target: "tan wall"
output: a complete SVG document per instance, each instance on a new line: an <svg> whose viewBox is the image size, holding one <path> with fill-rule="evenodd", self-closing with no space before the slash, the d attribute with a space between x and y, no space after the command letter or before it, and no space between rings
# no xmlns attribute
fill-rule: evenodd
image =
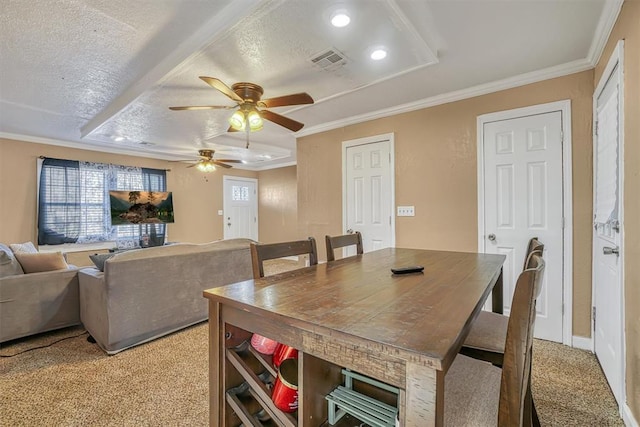
<svg viewBox="0 0 640 427"><path fill-rule="evenodd" d="M636 420L640 422L640 304L640 271L637 264L640 259L640 2L635 1L625 2L602 56L595 70L594 87L600 79L613 50L619 40L624 39L624 205L624 247L625 265L624 278L626 330L626 384L627 402Z"/></svg>
<svg viewBox="0 0 640 427"><path fill-rule="evenodd" d="M285 167L258 172L259 185L259 225L259 240L264 243L271 243L284 241L295 240L305 237L298 234L297 221L297 193L296 166Z"/></svg>
<svg viewBox="0 0 640 427"><path fill-rule="evenodd" d="M36 165L38 156L109 163L172 170L167 173L167 189L173 192L174 209L176 222L168 225L168 240L201 243L223 238L223 217L217 215L217 211L223 208L223 191L222 178L223 174L256 178L256 172L233 169L229 171L216 171L210 174L204 174L193 168L186 168L186 164L137 157L10 140L0 138L0 242L7 243L30 241L36 242Z"/></svg>
<svg viewBox="0 0 640 427"><path fill-rule="evenodd" d="M301 234L317 237L321 258L325 252L323 239L325 234L339 234L342 230L341 141L394 132L395 136L396 205L415 205L417 216L396 218L396 246L466 251L477 251L477 185L476 120L478 115L567 99L572 102L574 243L574 281L573 334L590 337L591 276L591 219L592 215L591 176L592 165L591 108L593 88L593 70L452 103L367 122L301 138L297 143L298 173L298 218Z"/></svg>

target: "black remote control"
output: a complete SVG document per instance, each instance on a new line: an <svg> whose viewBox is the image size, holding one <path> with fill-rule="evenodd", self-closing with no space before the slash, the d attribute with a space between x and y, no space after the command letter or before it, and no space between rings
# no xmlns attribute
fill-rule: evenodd
<svg viewBox="0 0 640 427"><path fill-rule="evenodd" d="M408 266L406 267L401 267L391 268L392 273L400 275L401 274L418 273L422 273L425 267L421 266Z"/></svg>

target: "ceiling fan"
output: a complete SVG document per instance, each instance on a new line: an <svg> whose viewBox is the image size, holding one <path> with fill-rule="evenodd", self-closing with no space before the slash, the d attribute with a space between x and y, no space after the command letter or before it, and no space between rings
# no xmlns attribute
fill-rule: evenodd
<svg viewBox="0 0 640 427"><path fill-rule="evenodd" d="M226 163L244 163L240 160L232 159L214 159L213 156L215 152L214 150L202 149L198 151L199 156L201 159L196 161L196 163L186 167L195 167L199 170L203 172L211 172L215 170L217 166L225 168L232 168L232 166Z"/></svg>
<svg viewBox="0 0 640 427"><path fill-rule="evenodd" d="M217 78L202 76L199 78L237 103L238 107L213 105L203 106L188 106L168 107L172 110L196 110L219 109L237 109L229 119L230 125L229 132L238 131L244 131L248 132L260 130L263 125L263 118L295 132L301 130L304 124L266 109L270 108L314 103L312 97L306 93L299 93L266 99L260 99L264 92L262 87L254 83L244 82L235 83L230 87Z"/></svg>

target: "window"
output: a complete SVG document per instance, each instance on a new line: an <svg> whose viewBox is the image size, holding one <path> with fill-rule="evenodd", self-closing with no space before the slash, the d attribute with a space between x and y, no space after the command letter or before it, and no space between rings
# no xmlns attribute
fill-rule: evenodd
<svg viewBox="0 0 640 427"><path fill-rule="evenodd" d="M66 243L87 243L105 241L115 241L119 247L137 247L143 234L151 235L164 241L166 225L160 224L131 225L112 227L110 221L109 190L125 190L166 191L166 172L162 170L45 158L42 162L40 173L38 224L38 245L52 245Z"/></svg>
<svg viewBox="0 0 640 427"><path fill-rule="evenodd" d="M243 186L233 185L232 188L232 200L235 201L249 201L249 187L247 186Z"/></svg>

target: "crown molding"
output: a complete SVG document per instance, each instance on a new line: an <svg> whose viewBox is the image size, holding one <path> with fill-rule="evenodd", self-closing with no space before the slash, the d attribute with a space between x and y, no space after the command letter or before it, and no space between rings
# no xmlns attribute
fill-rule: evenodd
<svg viewBox="0 0 640 427"><path fill-rule="evenodd" d="M56 139L32 136L28 135L0 132L0 139L14 140L18 141L48 145L58 146L68 148L129 156L168 161L176 161L176 155L146 151L140 151L133 148L125 148L111 147L104 145L98 145L85 142L81 143ZM237 169L260 172L260 171L298 165L296 160L282 163L272 163L268 165L262 165L258 167L254 167L247 165L239 165L233 167Z"/></svg>
<svg viewBox="0 0 640 427"><path fill-rule="evenodd" d="M595 67L599 61L616 22L624 1L625 0L606 0L599 21L586 59Z"/></svg>
<svg viewBox="0 0 640 427"><path fill-rule="evenodd" d="M0 132L0 138L26 142L57 146L82 150L94 151L113 154L117 154L138 157L149 158L161 160L175 160L175 156L170 154L153 152L154 151L140 150L131 147L123 148L95 144L88 142L77 142L19 134Z"/></svg>
<svg viewBox="0 0 640 427"><path fill-rule="evenodd" d="M244 169L258 172L263 171L274 169L282 168L284 167L295 166L297 165L297 161L289 161L291 162L277 163L258 167L254 167L244 168Z"/></svg>

